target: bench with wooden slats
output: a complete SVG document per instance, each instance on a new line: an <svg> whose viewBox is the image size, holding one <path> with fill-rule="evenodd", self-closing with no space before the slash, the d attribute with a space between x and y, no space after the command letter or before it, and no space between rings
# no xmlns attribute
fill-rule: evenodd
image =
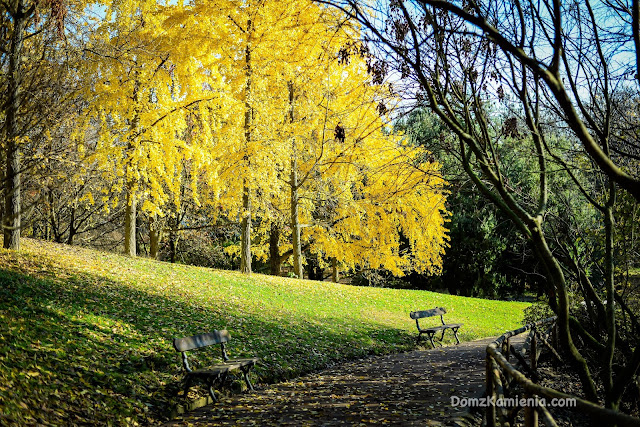
<svg viewBox="0 0 640 427"><path fill-rule="evenodd" d="M213 332L182 338L177 338L173 340L175 350L182 353L182 362L186 373L185 380L184 397L186 398L190 388L194 380L201 380L207 385L210 395L215 403L217 400L214 391L215 386L224 384L229 372L239 370L243 375L248 388L254 390L249 378L249 372L259 359L257 358L236 359L230 360L226 352L225 343L230 340L230 335L227 330L214 330ZM220 343L223 362L206 368L193 370L189 364L186 352Z"/></svg>
<svg viewBox="0 0 640 427"><path fill-rule="evenodd" d="M446 309L437 306L436 308L428 310L411 312L410 317L416 321L416 325L419 333L416 342L417 344L420 340L422 334L427 334L429 340L434 348L435 348L434 338L435 334L441 331L442 335L437 340L440 345L444 337L444 334L447 329L451 329L455 337L457 345L460 343L457 333L458 329L464 324L459 323L451 324L446 324L442 316L446 313ZM439 315L441 320L441 325L426 328L422 329L418 319L422 319Z"/></svg>

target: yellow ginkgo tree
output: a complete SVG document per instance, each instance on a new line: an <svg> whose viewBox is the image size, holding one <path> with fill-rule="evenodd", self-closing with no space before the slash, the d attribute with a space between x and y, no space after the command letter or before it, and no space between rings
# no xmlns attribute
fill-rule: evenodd
<svg viewBox="0 0 640 427"><path fill-rule="evenodd" d="M407 147L384 127L393 102L390 87L371 74L365 48L354 43L358 28L337 18L335 12L307 0L220 1L159 4L153 2L119 3L113 6L93 37L94 45L87 50L94 81L87 90L95 105L89 124L100 129L100 137L91 160L100 164L113 190L125 193L125 252L135 255L135 218L138 205L152 217L166 215L168 204L178 205L188 186L190 197L218 207L213 211L240 225L240 243L236 248L242 271L250 274L252 257L271 257L276 271L282 261L291 257L294 276L303 277L304 251L348 268L384 268L397 274L410 269L437 270L445 239L442 181L436 164L424 162L425 153ZM345 55L346 48L359 50L360 55Z"/></svg>
<svg viewBox="0 0 640 427"><path fill-rule="evenodd" d="M395 101L389 94L389 86L374 81L363 58L355 55L348 62L334 61L327 67L323 96L322 94L316 129L307 129L307 138L299 138L304 149L299 152L299 174L303 177L296 182L299 198L303 200L300 222L304 224L302 239L309 250L321 260L331 260L336 281L337 263L348 269L366 268L385 269L396 275L402 275L409 271L438 272L446 243L444 183L437 163L424 160L430 157L425 150L404 144L401 138L389 130L386 115ZM291 207L297 201L291 197Z"/></svg>
<svg viewBox="0 0 640 427"><path fill-rule="evenodd" d="M211 159L209 145L212 140L212 129L219 125L221 116L212 119L211 110L218 112L222 92L215 86L221 82L214 70L204 68L193 56L187 55L179 48L180 26L162 27L166 20L166 11L155 2L116 3L108 11L104 21L93 34L92 45L87 49L88 57L87 64L95 80L88 88L87 93L95 107L87 125L99 128L99 138L93 154L87 161L103 164L103 173L112 186L104 191L116 192L123 191L125 196L124 253L136 256L136 219L139 206L153 218L163 214L163 206L170 202L178 203L183 177L183 170L187 165L196 171L189 174L194 180L202 176L197 171L201 169L214 174L215 163ZM194 187L199 184L194 181L187 184Z"/></svg>
<svg viewBox="0 0 640 427"><path fill-rule="evenodd" d="M274 196L282 192L284 174L291 160L292 140L282 128L291 124L290 113L291 107L290 94L295 86L295 76L316 65L310 58L319 53L317 45L327 40L325 36L317 38L319 28L326 28L324 21L328 12L308 1L285 0L246 1L194 2L166 19L165 27L178 25L197 46L191 49L191 53L204 68L213 70L223 76L225 99L224 107L226 118L215 139L215 150L220 170L218 177L224 184L220 203L224 205L229 215L237 217L241 223L240 266L242 272L251 272L252 222L257 215L267 220L274 215L270 203Z"/></svg>
<svg viewBox="0 0 640 427"><path fill-rule="evenodd" d="M295 50L281 68L280 80L274 78L273 87L280 87L273 97L284 98L286 102L272 103L276 119L264 125L278 140L278 149L270 149L270 155L287 190L268 198L286 220L279 220L273 216L262 223L261 236L269 236L272 272L277 274L281 260L291 256L293 275L302 277L302 248L306 247L316 254L349 268L362 267L385 268L397 274L414 269L438 272L445 243L443 182L437 164L423 161L429 155L422 150L405 146L385 128L384 117L395 101L390 95L390 88L370 74L371 64L367 63L364 48L357 48L362 54L346 59L342 52L350 44L356 29L332 19L324 10L316 9L306 20L290 32L297 41ZM277 249L283 224L290 235L290 243L284 253ZM336 203L329 219L327 206ZM401 239L407 241L407 248L402 248ZM266 256L267 250L258 250Z"/></svg>

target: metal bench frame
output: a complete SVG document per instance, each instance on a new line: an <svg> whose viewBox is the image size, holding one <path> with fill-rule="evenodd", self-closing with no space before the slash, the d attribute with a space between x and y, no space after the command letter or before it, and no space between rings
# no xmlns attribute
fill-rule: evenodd
<svg viewBox="0 0 640 427"><path fill-rule="evenodd" d="M437 342L442 346L442 341L444 337L444 333L448 329L452 330L456 340L456 344L460 343L457 333L458 329L463 325L462 323L446 324L442 316L446 313L446 309L441 307L437 307L433 309L420 311L415 311L410 313L410 317L416 321L416 326L419 332L415 343L418 344L423 333L428 335L429 340L435 349L435 343L433 339L436 333L440 331L442 332L440 339L436 338ZM422 329L418 320L421 319L440 315L442 325Z"/></svg>
<svg viewBox="0 0 640 427"><path fill-rule="evenodd" d="M182 362L185 373L184 397L186 400L190 388L196 379L202 380L207 385L209 394L215 403L217 400L214 390L215 386L223 384L226 380L230 371L237 370L241 371L245 381L249 390L254 390L249 378L249 372L260 358L230 359L226 352L225 344L231 338L228 330L215 330L211 332L184 338L177 338L173 340L173 345L176 351L181 352L182 356ZM213 345L220 344L223 362L203 369L193 370L189 364L187 356L188 351Z"/></svg>

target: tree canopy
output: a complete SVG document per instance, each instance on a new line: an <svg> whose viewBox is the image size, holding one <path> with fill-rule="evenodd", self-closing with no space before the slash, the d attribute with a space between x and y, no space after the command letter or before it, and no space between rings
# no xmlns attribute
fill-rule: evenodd
<svg viewBox="0 0 640 427"><path fill-rule="evenodd" d="M357 42L361 30L337 11L309 1L123 2L47 2L49 9L22 0L3 8L7 39L23 37L24 46L10 44L2 53L4 75L18 77L7 84L21 87L8 93L3 125L6 164L4 226L6 247L18 249L20 231L59 241L114 245L121 244L126 254L150 253L155 258L167 240L173 260L181 231L209 230L209 238L222 231L225 255L239 259L241 270L250 274L253 262L271 259L272 273L280 274L284 262L295 276L303 277L303 265L312 262L343 270L384 269L400 276L414 270L438 272L446 243L444 183L437 164L423 147L410 146L391 128L392 114L400 99L374 69L365 48ZM42 83L49 75L32 73L31 69L45 65L62 73L59 82L73 109L53 97L45 100L59 112L53 121L28 128L12 124L28 120L14 111L42 114L24 93L26 78ZM69 167L62 161L55 162L57 180L38 181L39 174L14 163L27 147L36 153L52 138ZM21 197L21 174L28 176L28 198ZM38 207L25 219L27 201ZM25 151L29 163L42 158ZM11 53L14 47L22 50L18 56ZM16 142L20 138L29 138L31 143Z"/></svg>

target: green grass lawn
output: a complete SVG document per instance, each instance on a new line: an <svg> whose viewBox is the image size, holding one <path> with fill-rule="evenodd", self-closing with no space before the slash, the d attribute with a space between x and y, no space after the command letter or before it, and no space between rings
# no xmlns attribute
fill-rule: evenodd
<svg viewBox="0 0 640 427"><path fill-rule="evenodd" d="M25 239L21 253L0 250L0 424L134 424L161 421L178 400L176 396L182 376L179 355L172 349L172 339L216 329L228 329L233 336L228 349L231 357L256 356L262 358L252 377L259 383L270 383L322 368L340 360L415 349L416 325L408 316L409 311L440 306L447 308L446 321L464 323L459 335L465 340L497 335L520 324L525 303L484 300L419 291L358 287L261 275L244 276L240 273L177 265Z"/></svg>

